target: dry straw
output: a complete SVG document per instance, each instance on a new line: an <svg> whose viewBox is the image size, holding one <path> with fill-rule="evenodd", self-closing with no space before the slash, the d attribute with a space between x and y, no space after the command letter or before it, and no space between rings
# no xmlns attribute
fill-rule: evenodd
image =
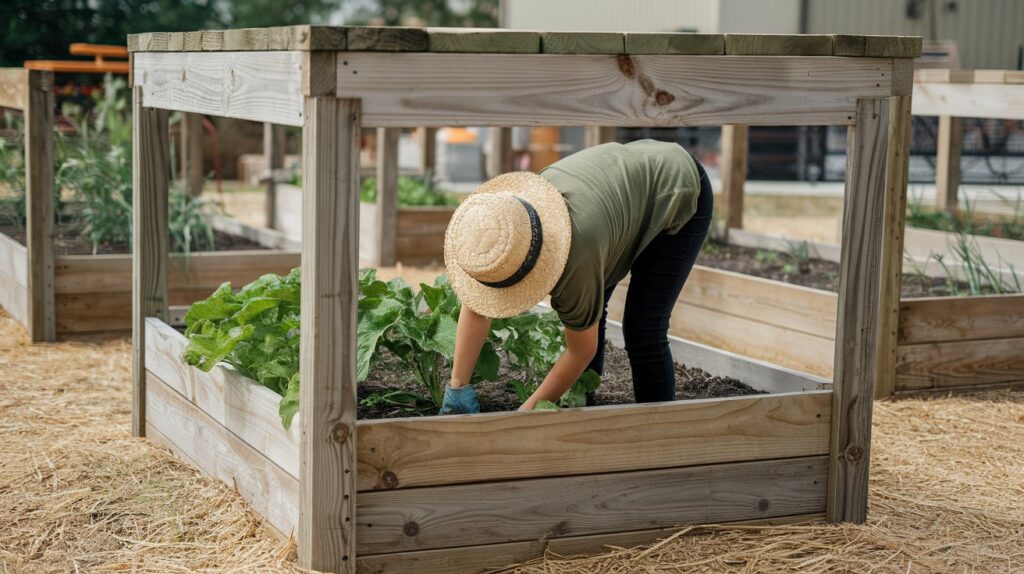
<svg viewBox="0 0 1024 574"><path fill-rule="evenodd" d="M160 450L128 436L130 400L128 344L122 340L28 346L22 329L0 312L0 447L0 573L97 572L295 572L292 543L273 536L230 487L208 478ZM812 524L771 527L695 527L660 542L633 549L611 549L597 557L570 559L553 556L503 571L522 574L736 572L836 572L921 573L944 572L1008 573L1024 571L1024 392L996 392L968 397L876 403L869 524L861 526Z"/></svg>

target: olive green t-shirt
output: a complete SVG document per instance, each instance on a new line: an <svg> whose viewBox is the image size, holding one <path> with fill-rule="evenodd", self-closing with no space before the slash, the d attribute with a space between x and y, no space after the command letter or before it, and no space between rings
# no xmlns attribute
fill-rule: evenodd
<svg viewBox="0 0 1024 574"><path fill-rule="evenodd" d="M582 330L594 325L600 320L603 310L605 289L614 286L627 275L636 257L661 233L677 233L695 214L700 181L695 162L683 148L675 143L642 140L626 144L608 143L583 150L559 161L540 172L565 198L572 224L572 239L566 267L560 279L551 292L551 303L564 324L571 329Z"/></svg>

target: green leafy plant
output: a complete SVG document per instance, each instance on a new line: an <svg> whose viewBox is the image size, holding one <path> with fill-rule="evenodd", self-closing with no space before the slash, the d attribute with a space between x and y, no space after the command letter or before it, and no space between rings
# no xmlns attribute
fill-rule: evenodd
<svg viewBox="0 0 1024 574"><path fill-rule="evenodd" d="M267 275L235 292L229 283L223 284L208 298L193 304L185 318L188 343L182 361L208 372L221 361L282 396L280 411L286 429L298 410L299 387L300 271L296 268L286 276ZM410 413L436 412L443 400L444 376L453 362L457 321L461 306L445 275L437 278L433 285L422 284L416 293L400 279L379 281L373 268L360 271L357 338L357 381L365 381L385 348L424 390L420 393L403 390L373 393L363 399L363 406L394 405ZM550 312L493 321L492 330L481 351L471 383L498 380L500 354L505 356L510 369L524 375L511 383L520 387L516 394L525 402L564 349L564 340L557 317ZM558 402L561 407L578 407L586 405L586 395L598 389L601 377L589 369Z"/></svg>
<svg viewBox="0 0 1024 574"><path fill-rule="evenodd" d="M445 276L438 277L432 285L421 284L417 294L399 278L386 282L376 279L375 269L367 269L360 272L360 291L357 354L357 378L360 382L366 379L374 362L379 359L378 347L385 348L402 363L426 392L407 405L415 411L440 408L444 392L443 368L448 367L454 358L455 336L460 305L456 296ZM477 363L472 382L483 380L496 380L498 376L499 358L492 344L489 340L484 346ZM411 398L406 396L394 396L390 400L401 400Z"/></svg>
<svg viewBox="0 0 1024 574"><path fill-rule="evenodd" d="M791 261L783 266L783 272L787 274L791 274L795 273L806 274L810 272L810 262L812 258L812 248L810 242L805 241L787 241L787 254Z"/></svg>
<svg viewBox="0 0 1024 574"><path fill-rule="evenodd" d="M755 254L755 260L768 265L778 265L780 262L780 256L778 252L767 250L758 250Z"/></svg>
<svg viewBox="0 0 1024 574"><path fill-rule="evenodd" d="M299 382L300 272L297 267L284 277L268 274L234 292L229 283L222 284L209 298L193 303L185 317L186 329L185 335L190 340L182 359L187 363L208 372L219 362L224 361L241 374L283 396L279 411L285 428L289 427L294 416L298 411Z"/></svg>
<svg viewBox="0 0 1024 574"><path fill-rule="evenodd" d="M947 284L951 294L955 296L973 296L989 294L1008 294L1024 292L1021 279L1013 265L1006 263L1007 271L1005 275L992 267L970 235L963 231L955 233L951 247L953 265L947 262L943 254L932 253L930 257L940 265L948 279ZM966 283L968 289L961 288L960 282ZM1000 262L1005 263L1000 256Z"/></svg>
<svg viewBox="0 0 1024 574"><path fill-rule="evenodd" d="M422 177L402 176L398 177L398 205L404 207L433 206L453 206L458 205L458 201L448 193L438 189L431 174L428 173ZM376 178L371 177L364 180L361 187L360 198L363 202L372 203L376 201L377 191Z"/></svg>
<svg viewBox="0 0 1024 574"><path fill-rule="evenodd" d="M1024 240L1024 197L1019 196L1014 200L1002 198L1004 203L1013 203L1013 215L1007 220L994 220L978 214L973 203L965 202L963 210L957 213L935 210L916 200L908 202L907 215L907 225L916 228L958 233L962 232L967 234L1019 240Z"/></svg>

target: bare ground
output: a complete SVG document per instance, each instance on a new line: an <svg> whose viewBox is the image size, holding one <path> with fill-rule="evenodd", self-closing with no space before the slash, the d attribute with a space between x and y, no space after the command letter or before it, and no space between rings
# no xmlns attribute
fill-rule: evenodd
<svg viewBox="0 0 1024 574"><path fill-rule="evenodd" d="M130 436L129 344L124 340L76 342L29 346L22 328L0 311L0 557L0 573L97 572L296 572L292 544L271 534L230 487L206 477L165 452ZM707 526L692 529L665 541L635 549L611 549L598 557L567 559L555 556L505 570L518 573L745 572L967 572L990 573L1024 571L1024 392L1003 391L965 397L876 403L869 524L859 526L814 524L764 528Z"/></svg>

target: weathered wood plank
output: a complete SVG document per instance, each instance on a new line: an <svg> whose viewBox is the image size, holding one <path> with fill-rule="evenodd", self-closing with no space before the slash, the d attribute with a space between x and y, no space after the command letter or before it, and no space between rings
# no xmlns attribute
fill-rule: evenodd
<svg viewBox="0 0 1024 574"><path fill-rule="evenodd" d="M301 466L300 513L298 543L299 559L304 567L335 572L355 572L356 474L356 340L358 275L360 101L308 96L304 101L303 156L304 169L301 358Z"/></svg>
<svg viewBox="0 0 1024 574"><path fill-rule="evenodd" d="M184 51L202 51L202 31L196 31L194 32L184 32L184 36L183 41L184 45L183 47ZM132 37L129 34L129 39Z"/></svg>
<svg viewBox="0 0 1024 574"><path fill-rule="evenodd" d="M983 118L1024 120L1024 85L975 84L951 84L924 82L915 82L913 88L913 114L917 115L974 117Z"/></svg>
<svg viewBox="0 0 1024 574"><path fill-rule="evenodd" d="M201 49L204 51L220 51L224 50L224 30L203 30L201 40Z"/></svg>
<svg viewBox="0 0 1024 574"><path fill-rule="evenodd" d="M420 149L420 161L419 161L421 173L433 173L436 169L437 132L436 128L425 127L418 130Z"/></svg>
<svg viewBox="0 0 1024 574"><path fill-rule="evenodd" d="M132 357L133 400L132 431L137 436L144 436L146 425L145 319L149 317L166 318L168 309L167 281L168 257L168 192L170 172L168 111L144 107L143 89L135 87L133 91L133 197L132 314L133 318Z"/></svg>
<svg viewBox="0 0 1024 574"><path fill-rule="evenodd" d="M485 159L485 171L488 177L496 177L501 174L512 171L513 165L512 142L512 133L511 128L503 127L493 127L488 129L489 151Z"/></svg>
<svg viewBox="0 0 1024 574"><path fill-rule="evenodd" d="M139 53L134 55L134 85L141 88L148 106L174 110L298 126L302 125L301 89L304 63L301 52L295 51L273 52L236 52L214 53L192 52L170 53Z"/></svg>
<svg viewBox="0 0 1024 574"><path fill-rule="evenodd" d="M865 57L886 57L907 59L918 58L922 53L922 38L918 36L893 36L869 35L865 38Z"/></svg>
<svg viewBox="0 0 1024 574"><path fill-rule="evenodd" d="M172 292L193 289L212 291L225 281L230 281L235 287L239 287L267 273L283 274L300 265L300 255L297 251L253 250L252 251L206 252L193 253L186 257L181 254L171 255L168 271L168 284ZM93 256L62 256L57 258L56 290L58 294L126 293L130 291L131 257L126 255L97 255Z"/></svg>
<svg viewBox="0 0 1024 574"><path fill-rule="evenodd" d="M243 28L241 29L231 29L223 31L223 50L228 51L263 51L270 50L271 28Z"/></svg>
<svg viewBox="0 0 1024 574"><path fill-rule="evenodd" d="M0 108L9 108L19 110L24 110L28 105L28 71L21 68L0 68Z"/></svg>
<svg viewBox="0 0 1024 574"><path fill-rule="evenodd" d="M616 32L541 32L541 52L555 54L623 54L625 49L625 34Z"/></svg>
<svg viewBox="0 0 1024 574"><path fill-rule="evenodd" d="M403 207L398 209L397 229L399 237L414 237L425 236L442 237L454 212L455 207Z"/></svg>
<svg viewBox="0 0 1024 574"><path fill-rule="evenodd" d="M838 34L833 36L833 55L840 56L873 57L882 57L908 59L920 57L922 50L922 38L918 36L847 35Z"/></svg>
<svg viewBox="0 0 1024 574"><path fill-rule="evenodd" d="M358 483L360 491L536 477L607 472L824 454L827 450L830 391L638 405L611 406L538 413L500 413L359 422ZM517 439L495 441L497 435Z"/></svg>
<svg viewBox="0 0 1024 574"><path fill-rule="evenodd" d="M725 54L730 55L764 55L787 56L831 56L833 51L833 41L831 35L817 35L803 34L799 35L777 34L725 34Z"/></svg>
<svg viewBox="0 0 1024 574"><path fill-rule="evenodd" d="M539 32L483 28L428 28L427 32L429 36L429 52L436 52L529 54L535 54L541 52L541 36Z"/></svg>
<svg viewBox="0 0 1024 574"><path fill-rule="evenodd" d="M837 324L827 517L832 521L864 522L866 518L871 436L872 405L878 348L880 310L888 307L890 294L881 293L887 148L889 121L889 101L884 98L858 101L857 124L848 130L847 159Z"/></svg>
<svg viewBox="0 0 1024 574"><path fill-rule="evenodd" d="M930 69L923 69L915 71L914 82L940 83L973 83L976 71L969 69L957 69L934 68Z"/></svg>
<svg viewBox="0 0 1024 574"><path fill-rule="evenodd" d="M398 153L400 128L377 128L377 153L376 176L377 193L376 200L376 223L375 227L377 248L376 264L382 266L393 266L396 261L396 248L398 201Z"/></svg>
<svg viewBox="0 0 1024 574"><path fill-rule="evenodd" d="M721 135L721 179L723 204L720 210L725 212L724 220L727 229L743 227L743 216L744 194L748 163L748 149L749 127L744 125L723 125Z"/></svg>
<svg viewBox="0 0 1024 574"><path fill-rule="evenodd" d="M25 195L27 254L28 273L27 278L27 312L29 337L34 342L48 342L56 340L54 288L54 181L53 152L54 108L53 73L32 70L28 72L27 103L25 110Z"/></svg>
<svg viewBox="0 0 1024 574"><path fill-rule="evenodd" d="M856 97L888 97L891 90L892 59L817 57L761 57L546 55L410 53L397 58L371 53L348 53L339 63L337 96L364 99L364 123L378 127L477 125L508 127L526 125L640 126L661 125L715 125L730 124L761 125L850 124L853 120ZM471 94L462 87L475 86ZM404 88L416 84L415 92Z"/></svg>
<svg viewBox="0 0 1024 574"><path fill-rule="evenodd" d="M354 51L373 51L394 52L427 51L430 46L430 42L427 31L421 28L407 27L354 27L346 29L347 39L347 50Z"/></svg>
<svg viewBox="0 0 1024 574"><path fill-rule="evenodd" d="M27 281L27 253L25 247L0 232L0 305L17 321L24 326L27 326L27 302L28 298L26 285Z"/></svg>
<svg viewBox="0 0 1024 574"><path fill-rule="evenodd" d="M357 535L360 555L545 539L737 520L744 520L820 512L824 507L828 460L823 456L643 471L501 482L368 493L360 496Z"/></svg>
<svg viewBox="0 0 1024 574"><path fill-rule="evenodd" d="M680 531L678 527L585 536L557 538L479 546L371 555L359 558L357 571L361 574L382 574L390 572L443 572L447 574L478 574L516 563L526 562L549 553L564 557L600 554L614 547L622 548L654 543ZM761 525L766 526L824 521L824 513L816 513L785 517L727 523L748 526Z"/></svg>
<svg viewBox="0 0 1024 574"><path fill-rule="evenodd" d="M939 119L937 140L936 175L936 208L940 210L955 211L958 204L958 191L960 180L960 167L964 133L963 118L943 115Z"/></svg>
<svg viewBox="0 0 1024 574"><path fill-rule="evenodd" d="M699 365L701 369L715 376L735 378L742 381L750 381L755 388L772 394L793 393L831 389L831 381L805 372L797 371L753 358L749 355L741 355L669 334L669 345L674 361L681 364ZM609 319L606 335L608 341L623 349L624 343L620 323Z"/></svg>
<svg viewBox="0 0 1024 574"><path fill-rule="evenodd" d="M295 419L291 430L285 430L278 415L279 395L226 367L218 366L208 373L184 364L182 358L189 341L174 328L154 317L146 320L146 369L220 425L296 479L299 474L299 419Z"/></svg>
<svg viewBox="0 0 1024 574"><path fill-rule="evenodd" d="M265 226L271 230L275 227L276 216L275 212L276 202L276 189L277 183L275 173L284 167L285 138L286 132L284 128L271 123L263 123L263 145L264 159L267 171L265 197Z"/></svg>
<svg viewBox="0 0 1024 574"><path fill-rule="evenodd" d="M294 533L298 517L298 480L267 459L260 451L247 444L199 409L150 372L146 392L150 411L146 422L148 430L157 431L147 437L158 444L171 450L201 470L233 487L273 527L285 537Z"/></svg>
<svg viewBox="0 0 1024 574"><path fill-rule="evenodd" d="M725 36L721 34L662 33L626 33L624 44L626 54L636 55L651 54L701 55L725 55Z"/></svg>
<svg viewBox="0 0 1024 574"><path fill-rule="evenodd" d="M184 180L188 193L193 197L198 197L202 192L205 176L203 169L203 128L201 115L190 113L184 113L181 119L181 135L180 160L181 164L180 177Z"/></svg>
<svg viewBox="0 0 1024 574"><path fill-rule="evenodd" d="M1024 382L1024 337L999 339L901 345L897 349L898 361L896 375L896 391L900 392L987 385L1014 384Z"/></svg>
<svg viewBox="0 0 1024 574"><path fill-rule="evenodd" d="M1024 294L972 297L939 297L903 300L900 307L899 340L901 345L935 342L952 342L970 340L1014 338L1024 338Z"/></svg>
<svg viewBox="0 0 1024 574"><path fill-rule="evenodd" d="M881 298L878 331L879 335L877 365L875 376L875 398L884 398L894 393L898 337L904 249L904 233L906 218L908 172L911 143L911 104L909 96L897 96L890 99L890 122L888 128L885 186L885 195L881 273Z"/></svg>

